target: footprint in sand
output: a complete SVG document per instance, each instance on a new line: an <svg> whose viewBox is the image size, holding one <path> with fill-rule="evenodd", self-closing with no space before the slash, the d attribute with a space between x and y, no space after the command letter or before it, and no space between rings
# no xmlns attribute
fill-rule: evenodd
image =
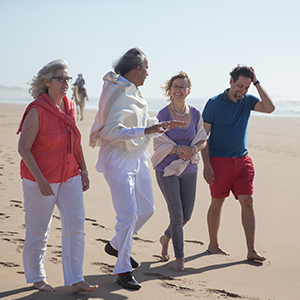
<svg viewBox="0 0 300 300"><path fill-rule="evenodd" d="M188 243L192 243L197 244L204 245L204 243L200 241L194 240L183 240Z"/></svg>
<svg viewBox="0 0 300 300"><path fill-rule="evenodd" d="M10 202L14 203L10 205L18 208L23 208L22 204L21 206L22 201L16 200L10 200Z"/></svg>
<svg viewBox="0 0 300 300"><path fill-rule="evenodd" d="M14 238L12 239L6 237L10 236L14 236L19 234L19 232L7 231L0 231L0 236L7 236L5 237L7 238L2 238L2 240L15 244L17 244L16 251L17 253L21 253L22 252L25 240L20 238Z"/></svg>
<svg viewBox="0 0 300 300"><path fill-rule="evenodd" d="M0 262L0 265L3 265L5 267L18 267L21 265L10 262Z"/></svg>
<svg viewBox="0 0 300 300"><path fill-rule="evenodd" d="M50 257L48 260L53 263L56 264L62 264L61 260L59 260L59 259L54 257Z"/></svg>
<svg viewBox="0 0 300 300"><path fill-rule="evenodd" d="M92 223L92 225L96 227L104 228L106 227L97 223Z"/></svg>
<svg viewBox="0 0 300 300"><path fill-rule="evenodd" d="M226 297L227 300L227 297L235 298L239 298L248 299L248 298L243 297L237 294L225 291L226 290L212 289L207 289L208 292L212 293L217 294L223 297Z"/></svg>
<svg viewBox="0 0 300 300"><path fill-rule="evenodd" d="M6 219L11 217L9 216L4 213L1 213L0 211L0 218L1 220Z"/></svg>
<svg viewBox="0 0 300 300"><path fill-rule="evenodd" d="M17 238L15 239L13 239L15 243L20 243L24 244L25 240L26 239Z"/></svg>
<svg viewBox="0 0 300 300"><path fill-rule="evenodd" d="M57 251L52 251L50 252L56 255L56 257L62 257L62 251L60 250L55 250Z"/></svg>
<svg viewBox="0 0 300 300"><path fill-rule="evenodd" d="M107 243L111 241L109 240L99 238L94 240L102 242L106 244Z"/></svg>
<svg viewBox="0 0 300 300"><path fill-rule="evenodd" d="M105 226L97 223L97 220L89 218L85 218L85 222L86 221L92 222L92 225L96 227L105 228Z"/></svg>
<svg viewBox="0 0 300 300"><path fill-rule="evenodd" d="M174 284L165 282L160 283L161 286L165 288L172 288L179 292L184 293L191 292L195 292L195 290L191 288L186 287ZM186 296L189 296L187 293Z"/></svg>
<svg viewBox="0 0 300 300"><path fill-rule="evenodd" d="M110 265L105 263L99 262L91 262L91 265L98 266L100 267L101 272L108 274L113 274L114 265Z"/></svg>
<svg viewBox="0 0 300 300"><path fill-rule="evenodd" d="M17 238L13 239L7 238L2 238L2 240L12 243L17 244L21 244L23 245L25 241L24 239Z"/></svg>
<svg viewBox="0 0 300 300"><path fill-rule="evenodd" d="M178 280L171 276L167 276L157 272L155 273L149 272L145 272L147 273L143 273L143 275L157 278L157 279L166 280Z"/></svg>
<svg viewBox="0 0 300 300"><path fill-rule="evenodd" d="M13 200L15 199L9 201L11 202L18 203L22 203L22 201L18 200Z"/></svg>
<svg viewBox="0 0 300 300"><path fill-rule="evenodd" d="M19 234L19 232L5 231L0 231L0 236L13 236Z"/></svg>
<svg viewBox="0 0 300 300"><path fill-rule="evenodd" d="M97 222L97 220L88 218L85 218L85 221Z"/></svg>
<svg viewBox="0 0 300 300"><path fill-rule="evenodd" d="M155 241L143 239L135 236L134 235L133 240L140 241L148 243L155 243Z"/></svg>
<svg viewBox="0 0 300 300"><path fill-rule="evenodd" d="M53 256L49 257L48 260L53 263L56 264L62 264L62 250L52 250L51 253ZM50 248L54 247L57 248L62 249L62 246L47 245L47 247L52 247Z"/></svg>

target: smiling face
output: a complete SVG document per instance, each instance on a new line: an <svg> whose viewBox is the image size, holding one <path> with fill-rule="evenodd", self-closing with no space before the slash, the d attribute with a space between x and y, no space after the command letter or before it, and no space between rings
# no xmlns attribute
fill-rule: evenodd
<svg viewBox="0 0 300 300"><path fill-rule="evenodd" d="M188 80L185 78L178 78L174 80L171 85L170 94L173 101L184 101L190 92L190 90L188 87Z"/></svg>
<svg viewBox="0 0 300 300"><path fill-rule="evenodd" d="M48 89L48 93L51 99L62 99L67 93L69 86L69 84L67 80L65 80L61 83L57 78L53 78L49 81L45 81L46 86L47 84ZM68 78L69 76L68 70L66 69L60 69L56 71L54 76L52 77L61 77Z"/></svg>
<svg viewBox="0 0 300 300"><path fill-rule="evenodd" d="M247 93L251 83L252 82L251 78L240 75L237 81L235 83L232 77L230 80L230 84L231 86L228 92L229 98L235 102L239 100Z"/></svg>

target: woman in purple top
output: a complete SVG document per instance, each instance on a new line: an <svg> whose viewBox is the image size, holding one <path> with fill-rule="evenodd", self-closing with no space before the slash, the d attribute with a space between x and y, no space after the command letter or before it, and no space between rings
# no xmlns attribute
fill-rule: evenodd
<svg viewBox="0 0 300 300"><path fill-rule="evenodd" d="M199 156L197 152L205 147L207 137L203 125L203 121L200 113L197 109L186 104L185 99L189 95L191 88L191 82L188 76L185 72L180 72L167 81L164 87L165 93L171 103L158 112L157 118L161 121L177 120L186 122L186 125L172 129L166 132L163 137L155 138L154 143L155 152L152 160L156 173L157 182L166 200L169 212L170 219L170 223L163 236L160 237L160 242L162 246L162 256L165 261L169 260L170 256L168 250L169 240L172 239L176 261L175 266L172 268L177 271L184 271L184 257L183 226L190 220L193 209L195 200L196 186ZM171 171L167 170L171 167ZM155 158L159 156L158 160ZM175 167L176 171L173 171Z"/></svg>

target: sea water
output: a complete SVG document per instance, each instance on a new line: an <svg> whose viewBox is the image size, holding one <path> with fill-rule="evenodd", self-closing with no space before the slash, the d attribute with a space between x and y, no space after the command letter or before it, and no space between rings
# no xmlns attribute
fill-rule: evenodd
<svg viewBox="0 0 300 300"><path fill-rule="evenodd" d="M276 107L276 110L270 116L293 117L300 117L300 97L278 97L271 97ZM32 99L30 95L26 96L14 95L4 95L0 93L0 103L25 104L31 103ZM146 98L148 104L148 108L150 112L157 112L164 107L170 103L163 97L159 98ZM186 99L186 103L197 108L201 113L208 99L204 98L189 98ZM98 98L94 97L90 97L86 103L85 109L98 109ZM259 115L266 116L266 114L262 114L257 112L253 112L254 115Z"/></svg>

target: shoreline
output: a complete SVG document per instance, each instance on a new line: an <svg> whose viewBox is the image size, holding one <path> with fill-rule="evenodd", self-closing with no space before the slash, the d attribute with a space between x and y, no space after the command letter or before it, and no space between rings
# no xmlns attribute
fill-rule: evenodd
<svg viewBox="0 0 300 300"><path fill-rule="evenodd" d="M81 293L82 298L118 300L123 299L153 299L153 294L162 299L171 300L185 297L214 300L218 299L275 300L300 299L299 283L300 271L300 263L297 258L300 241L297 237L300 226L299 213L299 182L298 175L300 164L300 118L259 116L250 116L248 139L248 149L255 166L254 203L256 215L256 249L268 259L263 263L247 262L245 240L240 218L240 207L230 194L224 205L220 230L220 246L230 253L229 257L210 255L206 252L208 240L206 217L207 210L210 203L209 189L202 177L202 161L199 165L196 202L192 218L184 228L186 270L182 272L173 272L174 254L170 246L171 260L163 263L159 259L161 248L158 240L168 224L168 213L165 202L158 187L150 161L149 165L156 208L154 215L134 238L132 256L142 264L133 273L142 286L141 290L134 292L125 290L115 283L116 276L111 272L116 258L104 254L104 244L114 236L115 215L108 187L102 175L94 170L99 150L88 147L88 136L97 110L87 109L84 120L77 123L82 135L82 144L91 182L91 188L84 193L86 217L85 227L86 241L84 268L84 277L92 284L100 284L99 288L92 294ZM48 280L58 290L54 294L39 292L26 283L22 263L22 247L25 236L23 198L19 167L20 157L17 151L18 136L16 132L23 113L27 104L1 104L0 121L1 148L0 158L0 238L1 251L0 258L0 270L2 277L0 284L0 297L7 299L22 299L26 300L37 298L44 300L79 299L81 295L72 295L69 287L64 287L61 260L61 227L57 208L55 208L46 257L46 268ZM152 142L149 146L149 154L153 153Z"/></svg>
<svg viewBox="0 0 300 300"><path fill-rule="evenodd" d="M252 116L274 118L300 118L300 114L295 112L290 114L286 113L278 113L278 109L276 109L274 113L270 114L265 114L252 111ZM0 105L17 105L22 106L22 105L26 107L31 101L26 102L22 103L20 101L11 99L12 100L6 100L0 99ZM203 107L206 102L204 103L200 103L200 101L197 105L193 102L191 103L187 103L199 109L202 114ZM156 113L167 104L167 101L165 101L164 105L161 107L157 109L153 109L149 108L149 112L153 114ZM90 111L97 111L98 107L89 107L89 102L87 102L85 110Z"/></svg>

